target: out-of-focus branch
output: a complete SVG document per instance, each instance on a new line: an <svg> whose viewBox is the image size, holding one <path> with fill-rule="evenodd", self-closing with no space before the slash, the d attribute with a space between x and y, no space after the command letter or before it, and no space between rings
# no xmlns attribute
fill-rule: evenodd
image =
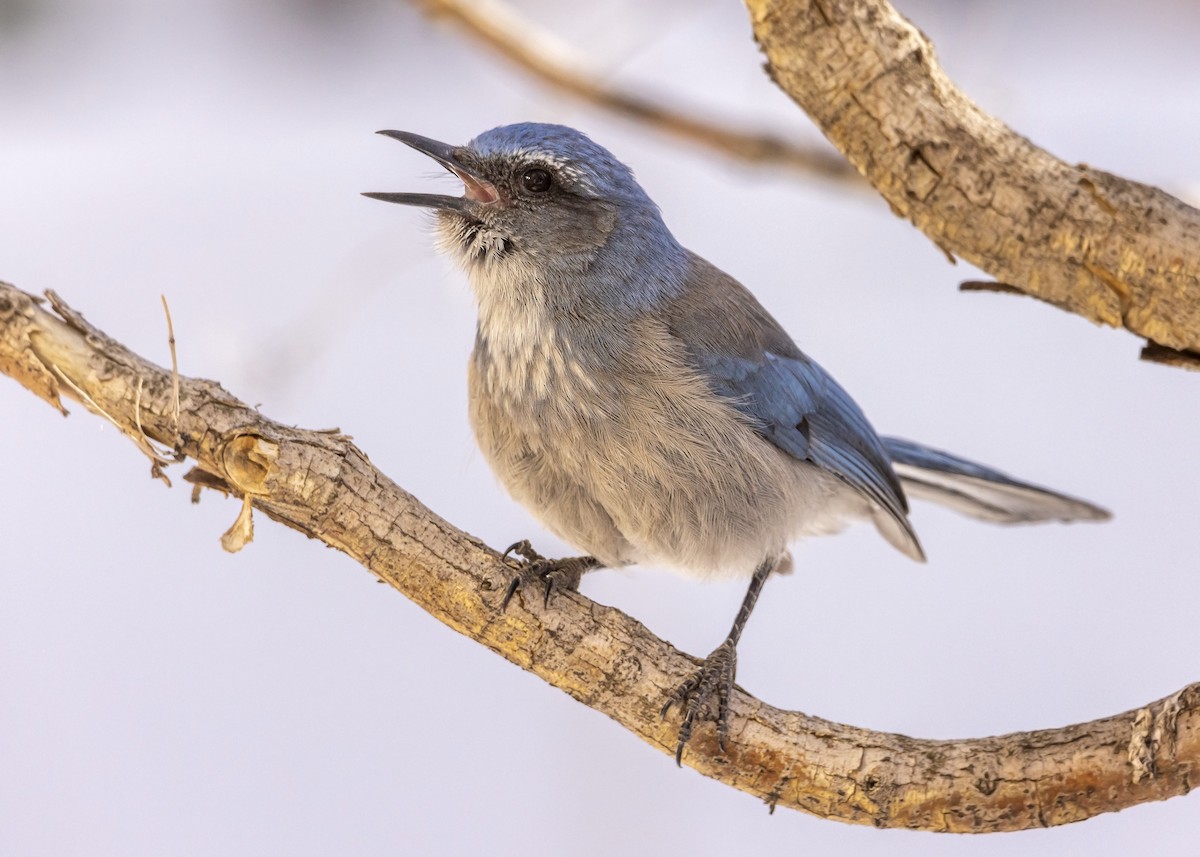
<svg viewBox="0 0 1200 857"><path fill-rule="evenodd" d="M450 20L515 64L547 84L576 97L654 129L717 152L754 163L779 165L831 179L859 182L855 171L840 156L820 148L796 144L772 134L741 131L670 106L665 99L655 100L601 83L601 75L577 60L580 50L563 44L549 32L501 0L413 0L432 15Z"/></svg>
<svg viewBox="0 0 1200 857"><path fill-rule="evenodd" d="M1200 212L1160 190L1079 164L1063 163L979 108L945 76L926 37L884 0L745 0L758 42L768 57L768 72L891 205L948 254L963 257L1003 283L1093 321L1123 327L1148 340L1147 356L1200 351ZM1194 364L1185 353L1172 360L1178 365Z"/></svg>
<svg viewBox="0 0 1200 857"><path fill-rule="evenodd" d="M667 756L674 752L677 725L658 716L666 696L695 671L696 662L624 614L571 592L560 593L546 610L539 594L516 598L505 613L497 607L512 572L494 551L437 516L371 465L349 439L337 433L307 431L274 423L212 382L179 376L143 359L91 325L52 294L50 313L32 296L0 282L0 370L61 410L60 394L76 399L120 428L152 459L154 471L170 463L161 446L197 462L187 480L242 497L242 513L221 542L229 551L241 548L252 538L252 508L346 553L441 621L615 720ZM722 755L708 723L693 737L683 761L701 773L777 805L852 823L958 832L994 832L1063 824L1144 802L1185 794L1200 778L1200 683L1133 711L1075 726L973 740L933 741L865 730L775 708L736 688L731 701L731 747Z"/></svg>

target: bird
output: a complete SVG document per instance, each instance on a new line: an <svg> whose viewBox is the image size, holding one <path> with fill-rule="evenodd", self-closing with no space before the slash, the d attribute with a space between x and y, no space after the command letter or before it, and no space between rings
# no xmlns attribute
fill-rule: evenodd
<svg viewBox="0 0 1200 857"><path fill-rule="evenodd" d="M379 131L431 158L462 181L462 196L370 191L368 198L432 210L440 249L462 267L474 294L478 325L468 368L469 417L479 447L507 492L561 539L584 554L550 560L521 539L504 552L517 566L499 609L506 609L517 589L541 586L547 608L553 591L576 588L587 571L640 564L669 568L699 579L749 578L748 589L727 636L663 702L661 717L678 710L677 765L698 723L714 720L719 750L726 752L739 640L767 578L791 569L791 542L837 532L856 519L871 522L886 541L916 562L926 558L908 515L911 495L993 523L1105 520L1110 513L1097 506L909 440L879 436L852 397L795 342L744 285L674 239L655 203L623 162L579 130L561 125L526 122L492 128L458 147L402 130Z"/></svg>

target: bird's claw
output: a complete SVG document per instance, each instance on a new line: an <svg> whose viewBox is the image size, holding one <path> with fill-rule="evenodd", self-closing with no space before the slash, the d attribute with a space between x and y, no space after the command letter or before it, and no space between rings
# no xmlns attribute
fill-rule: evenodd
<svg viewBox="0 0 1200 857"><path fill-rule="evenodd" d="M679 730L675 760L680 767L684 747L691 737L697 718L716 720L718 747L725 752L729 732L728 717L729 702L736 672L736 645L727 639L708 656L694 675L678 687L668 698L660 710L660 716L664 719L672 706L678 705L683 715ZM714 696L716 700L715 716L712 703Z"/></svg>
<svg viewBox="0 0 1200 857"><path fill-rule="evenodd" d="M506 560L515 555L520 561L508 586L501 604L501 611L505 610L517 590L529 585L539 583L544 586L543 606L548 606L552 594L557 590L577 590L583 573L597 566L597 562L591 557L576 557L560 559L550 559L543 556L534 549L528 540L521 540L509 546L501 557Z"/></svg>

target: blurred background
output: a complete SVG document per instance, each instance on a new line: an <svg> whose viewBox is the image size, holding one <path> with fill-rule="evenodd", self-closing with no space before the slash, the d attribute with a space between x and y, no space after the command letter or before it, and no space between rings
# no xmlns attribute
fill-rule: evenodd
<svg viewBox="0 0 1200 857"><path fill-rule="evenodd" d="M1139 341L1023 298L957 294L956 283L982 275L946 257L872 194L794 173L739 164L638 127L546 90L464 36L403 2L383 0L5 0L0 3L0 277L34 293L52 288L108 333L162 364L170 362L159 294L171 300L182 373L213 378L278 421L349 432L380 468L442 515L497 547L528 535L545 553L567 551L504 495L475 449L465 415L465 367L475 319L465 280L435 253L424 214L360 198L361 190L456 190L426 159L372 132L395 127L458 143L493 125L530 119L580 126L633 167L681 240L747 283L799 341L853 393L879 430L931 443L1104 504L1116 513L1109 525L999 530L923 506L913 515L931 562L915 566L863 526L798 548L795 576L771 582L740 647L740 684L771 703L870 728L938 738L971 737L1081 722L1141 705L1200 678L1196 641L1200 408L1196 375L1138 362ZM10 381L0 379L0 854L13 855L673 854L1114 855L1193 850L1200 832L1198 798L1181 798L1057 829L979 838L873 830L780 811L674 765L611 722L436 622L350 561L260 517L254 544L230 556L217 543L239 505L211 494L192 507L186 488L165 489L130 442L77 405L68 421ZM900 0L899 7L932 38L950 75L983 106L1055 154L1196 197L1200 135L1200 7L1189 0L1026 2ZM605 79L737 124L819 143L807 120L764 76L743 7L734 0L575 4L522 0L522 12L587 53ZM744 585L699 584L640 568L588 576L584 592L627 611L685 650L704 655L725 635Z"/></svg>

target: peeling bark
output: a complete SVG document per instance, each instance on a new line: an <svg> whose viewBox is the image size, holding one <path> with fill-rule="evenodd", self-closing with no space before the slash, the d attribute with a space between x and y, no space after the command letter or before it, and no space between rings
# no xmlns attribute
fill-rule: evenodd
<svg viewBox="0 0 1200 857"><path fill-rule="evenodd" d="M1200 212L1161 190L1079 164L1066 164L980 109L950 81L939 66L930 41L885 0L746 0L757 40L767 56L767 70L776 83L800 105L900 216L908 219L950 257L961 256L1004 283L1099 324L1125 327L1154 346L1180 352L1200 352Z"/></svg>
<svg viewBox="0 0 1200 857"><path fill-rule="evenodd" d="M64 393L109 420L146 452L156 476L169 461L192 458L197 466L187 477L196 487L219 488L244 499L243 511L221 542L229 550L241 549L252 537L251 508L348 554L441 621L615 720L667 756L674 753L677 724L658 715L668 694L695 671L697 660L675 649L629 616L572 592L559 593L545 610L539 593L518 596L503 614L497 608L513 571L488 547L440 518L372 466L365 455L340 433L301 430L273 422L208 380L180 377L139 357L91 325L51 293L52 314L33 296L0 282L0 369L61 411ZM778 709L736 688L731 703L731 739L728 754L719 753L712 724L701 726L684 755L685 765L770 803L848 822L939 831L994 832L1061 824L1145 802L1188 793L1200 770L1200 683L1134 711L1076 726L973 740L935 741L875 732Z"/></svg>

